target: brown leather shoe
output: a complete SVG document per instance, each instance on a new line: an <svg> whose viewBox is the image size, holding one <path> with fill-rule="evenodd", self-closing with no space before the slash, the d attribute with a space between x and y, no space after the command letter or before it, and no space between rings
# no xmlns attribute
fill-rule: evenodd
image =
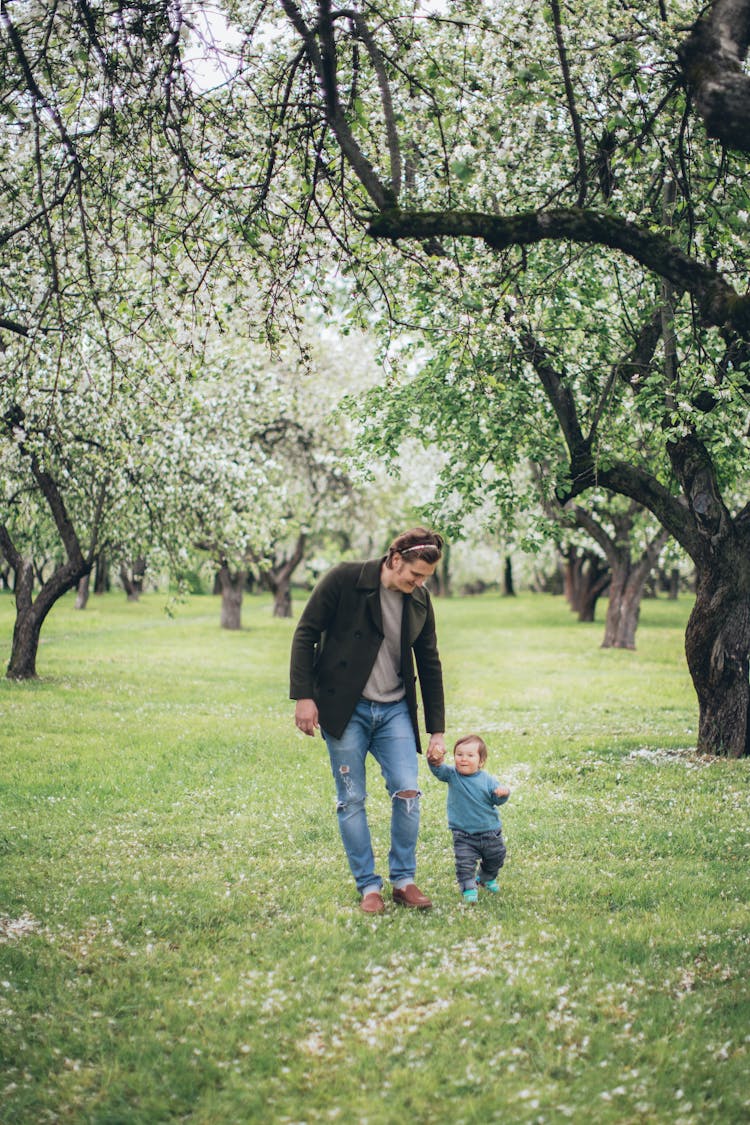
<svg viewBox="0 0 750 1125"><path fill-rule="evenodd" d="M379 914L384 912L385 908L385 904L382 895L378 892L370 892L361 899L360 908L363 912L370 914Z"/></svg>
<svg viewBox="0 0 750 1125"><path fill-rule="evenodd" d="M416 884L412 883L402 888L393 888L393 899L396 904L418 909L428 909L432 907L432 903L430 899L420 891Z"/></svg>

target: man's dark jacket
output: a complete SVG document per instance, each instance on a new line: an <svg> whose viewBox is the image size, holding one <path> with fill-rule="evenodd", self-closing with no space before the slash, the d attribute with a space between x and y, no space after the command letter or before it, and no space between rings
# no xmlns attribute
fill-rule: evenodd
<svg viewBox="0 0 750 1125"><path fill-rule="evenodd" d="M317 705L321 728L337 739L341 736L362 695L384 636L380 600L380 573L384 558L363 562L350 562L337 565L317 583L295 630L291 651L290 694L291 699L313 698ZM429 594L423 587L418 587L410 594L404 594L401 642L401 673L418 749L420 745L415 676L412 653L415 657L425 715L425 728L429 733L443 732L445 728L442 670L437 646L434 615Z"/></svg>

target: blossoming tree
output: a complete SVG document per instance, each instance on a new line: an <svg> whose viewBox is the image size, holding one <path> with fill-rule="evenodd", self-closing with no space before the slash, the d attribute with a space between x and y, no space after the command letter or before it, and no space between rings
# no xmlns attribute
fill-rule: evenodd
<svg viewBox="0 0 750 1125"><path fill-rule="evenodd" d="M566 502L598 486L649 508L691 557L698 572L697 596L686 634L686 653L699 704L699 749L738 756L750 748L748 659L750 650L750 503L730 507L729 489L742 480L746 458L750 299L745 295L748 211L746 141L748 81L741 67L748 44L747 0L716 1L701 19L691 3L627 5L535 4L522 0L456 4L431 12L429 4L388 2L337 8L328 0L281 0L274 6L247 4L242 10L277 24L276 41L265 32L254 40L266 85L262 103L276 142L268 168L296 163L309 188L301 203L287 197L286 228L334 232L364 294L379 302L391 324L407 324L437 342L429 410L450 419L456 383L464 384L468 407L458 448L469 475L481 452L500 465L526 451L557 463L549 485ZM721 144L706 135L719 132L709 107L723 97ZM731 75L721 75L721 61L731 59Z"/></svg>

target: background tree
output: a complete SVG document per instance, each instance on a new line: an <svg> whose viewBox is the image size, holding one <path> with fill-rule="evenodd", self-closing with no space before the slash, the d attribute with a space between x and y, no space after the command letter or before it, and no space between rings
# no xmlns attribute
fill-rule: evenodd
<svg viewBox="0 0 750 1125"><path fill-rule="evenodd" d="M643 509L632 501L623 502L617 496L597 505L595 498L589 497L587 506L571 503L565 510L576 526L584 531L600 547L607 564L608 603L604 637L602 647L635 649L635 639L641 604L647 580L656 567L661 553L669 537L665 529L643 519Z"/></svg>
<svg viewBox="0 0 750 1125"><path fill-rule="evenodd" d="M174 531L164 523L164 507L155 502L161 479L150 454L161 432L162 411L167 412L175 389L172 385L160 404L155 403L147 373L131 370L129 383L116 394L108 372L99 380L57 371L60 393L53 400L45 393L20 397L20 386L0 386L0 415L4 421L4 443L0 444L0 475L5 501L0 519L0 549L14 573L16 619L8 677L23 679L35 676L39 637L44 620L55 602L87 575L102 550L136 557L144 540L166 543ZM51 555L59 561L42 574L38 561Z"/></svg>
<svg viewBox="0 0 750 1125"><path fill-rule="evenodd" d="M167 2L96 8L24 0L0 6L0 159L4 204L0 237L0 461L5 501L0 512L0 547L14 573L17 615L9 676L33 676L40 628L54 601L85 577L105 546L137 559L147 542L180 545L179 529L167 525L164 506L152 504L158 470L153 458L164 417L174 407L174 369L191 370L211 314L236 298L238 271L220 209L221 183L207 141L218 104L205 102L202 129L195 130L196 95L181 59L187 27L182 10ZM54 542L57 565L33 591L34 560ZM224 283L207 290L207 271L221 267Z"/></svg>

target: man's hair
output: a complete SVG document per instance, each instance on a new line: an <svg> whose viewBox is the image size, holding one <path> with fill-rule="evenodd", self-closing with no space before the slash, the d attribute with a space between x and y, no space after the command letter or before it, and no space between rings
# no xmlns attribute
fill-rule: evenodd
<svg viewBox="0 0 750 1125"><path fill-rule="evenodd" d="M480 767L486 763L488 754L487 747L483 739L479 736L475 734L468 734L458 739L455 744L453 749L454 755L459 746L469 743L476 743L478 747Z"/></svg>
<svg viewBox="0 0 750 1125"><path fill-rule="evenodd" d="M430 564L437 563L441 557L444 543L443 537L438 533L422 527L416 527L399 534L390 545L386 559L386 566L393 567L393 554L398 553L409 561L420 559Z"/></svg>

